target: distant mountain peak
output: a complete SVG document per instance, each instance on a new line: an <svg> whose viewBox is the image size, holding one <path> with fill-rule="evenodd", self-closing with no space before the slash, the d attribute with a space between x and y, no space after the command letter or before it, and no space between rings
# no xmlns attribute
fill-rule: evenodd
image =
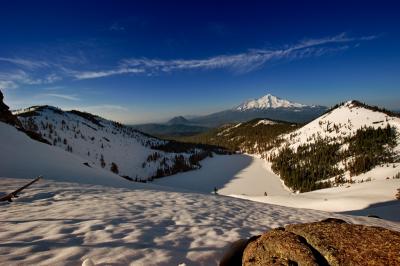
<svg viewBox="0 0 400 266"><path fill-rule="evenodd" d="M167 124L173 125L182 124L186 124L190 123L185 117L181 116L178 116L174 117L167 122Z"/></svg>
<svg viewBox="0 0 400 266"><path fill-rule="evenodd" d="M288 100L282 99L271 94L267 94L257 99L255 99L246 101L235 108L236 110L241 111L252 110L256 109L283 108L299 108L308 107L308 106L303 104L292 102Z"/></svg>

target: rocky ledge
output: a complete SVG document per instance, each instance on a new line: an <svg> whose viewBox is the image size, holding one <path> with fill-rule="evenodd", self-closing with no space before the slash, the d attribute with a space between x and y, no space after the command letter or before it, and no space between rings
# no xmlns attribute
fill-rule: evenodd
<svg viewBox="0 0 400 266"><path fill-rule="evenodd" d="M244 265L248 266L261 265L380 265L400 265L400 232L392 231L384 228L361 225L350 224L342 220L331 218L319 222L289 225L283 228L278 228L267 232L262 235L253 237L246 241L237 242L233 247L224 257L221 261L220 265Z"/></svg>

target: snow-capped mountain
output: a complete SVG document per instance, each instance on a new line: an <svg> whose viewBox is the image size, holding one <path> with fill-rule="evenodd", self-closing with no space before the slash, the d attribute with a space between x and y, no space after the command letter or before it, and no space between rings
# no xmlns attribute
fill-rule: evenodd
<svg viewBox="0 0 400 266"><path fill-rule="evenodd" d="M53 145L72 153L86 160L88 166L97 166L134 179L145 179L170 173L176 172L175 165L178 161L183 161L185 166L196 168L199 166L190 165L189 158L192 154L202 152L198 149L189 149L185 152L176 153L163 151L161 147L166 146L169 142L144 134L130 127L87 113L76 111L64 111L54 107L48 106L37 106L13 112L19 119L26 130L36 132Z"/></svg>
<svg viewBox="0 0 400 266"><path fill-rule="evenodd" d="M260 98L247 101L241 104L235 108L236 110L243 111L255 109L282 108L298 108L309 107L309 106L302 104L293 102L268 94L266 95L261 97Z"/></svg>
<svg viewBox="0 0 400 266"><path fill-rule="evenodd" d="M312 105L312 106L290 101L268 94L257 99L246 101L234 108L211 114L205 116L201 116L188 120L193 124L211 127L217 127L227 123L236 123L243 122L258 118L264 118L276 120L280 120L290 122L301 123L308 122L316 118L322 114L327 110L327 107L316 105Z"/></svg>
<svg viewBox="0 0 400 266"><path fill-rule="evenodd" d="M202 133L207 131L211 128L216 128L225 124L245 122L250 120L263 118L298 123L308 122L316 118L327 110L327 107L316 105L307 105L283 99L270 94L268 94L257 99L246 101L235 107L225 110L207 115L191 117L176 116L164 124L144 124L131 126L140 131L159 136L190 136Z"/></svg>

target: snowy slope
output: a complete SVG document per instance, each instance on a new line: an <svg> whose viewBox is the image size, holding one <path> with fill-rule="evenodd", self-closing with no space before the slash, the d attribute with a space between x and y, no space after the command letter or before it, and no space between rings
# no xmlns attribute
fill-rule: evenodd
<svg viewBox="0 0 400 266"><path fill-rule="evenodd" d="M85 161L76 155L63 151L56 147L41 143L31 139L22 132L7 124L0 122L0 149L1 153L0 168L0 177L31 178L41 175L46 179L92 184L106 185L120 187L126 187L131 183L119 176L95 166L89 167L83 164Z"/></svg>
<svg viewBox="0 0 400 266"><path fill-rule="evenodd" d="M373 110L360 106L355 101L349 101L307 124L301 128L285 136L284 139L287 140L286 144L295 149L300 145L306 143L313 143L319 137L323 139L327 138L332 141L341 142L344 138L353 136L357 130L363 127L383 128L389 125L396 128L396 132L400 132L400 117L391 116L382 112Z"/></svg>
<svg viewBox="0 0 400 266"><path fill-rule="evenodd" d="M236 110L243 111L254 109L283 108L300 108L307 107L309 106L302 104L293 102L268 94L266 95L261 97L260 98L247 101L241 104L235 108Z"/></svg>
<svg viewBox="0 0 400 266"><path fill-rule="evenodd" d="M357 182L365 181L366 177L373 180L376 176L382 176L390 178L400 172L398 161L400 157L400 117L362 104L356 101L348 101L300 128L292 132L279 136L283 141L281 144L265 153L265 158L269 155L277 155L283 147L288 147L295 151L301 145L314 143L318 140L322 140L326 143L339 143L341 151L345 151L349 148L348 139L356 134L358 130L366 128L386 128L388 125L394 129L396 133L396 140L397 144L392 148L387 147L394 155L394 159L386 165L378 165L371 170L359 176L350 176L350 172L344 167L352 158L348 157L341 161L336 165L338 169L345 170L343 177L347 181L351 180ZM335 179L331 177L331 182Z"/></svg>
<svg viewBox="0 0 400 266"><path fill-rule="evenodd" d="M19 118L25 129L40 133L43 137L55 146L68 151L81 157L90 165L103 167L110 170L112 163L116 164L120 175L141 179L147 179L155 174L158 168L164 169L174 165L174 157L178 154L164 152L159 150L155 150L151 147L167 143L165 141L146 135L129 127L90 114L73 111L66 112L54 107L46 106L40 106L14 112ZM185 158L189 157L190 153L181 153ZM155 159L149 159L149 156L156 154Z"/></svg>
<svg viewBox="0 0 400 266"><path fill-rule="evenodd" d="M186 172L156 180L155 184L208 193L212 191L215 186L218 190L218 194L255 201L297 208L312 209L333 212L350 212L359 215L377 215L382 218L396 221L400 221L400 201L396 200L395 196L400 185L400 179L392 179L393 167L379 167L357 177L365 182L351 184L303 193L291 193L289 189L284 186L278 175L272 172L269 163L259 157L242 154L228 156L217 156L204 160L202 168L197 171ZM395 170L400 171L400 164L396 164ZM367 182L368 177L373 177Z"/></svg>
<svg viewBox="0 0 400 266"><path fill-rule="evenodd" d="M208 193L213 192L214 187L218 189L218 194L225 195L233 195L264 196L264 192L270 195L287 195L291 194L288 190L284 188L278 176L268 169L267 165L265 160L245 154L236 154L228 156L221 156L217 155L212 158L205 159L202 164L202 168L196 171L181 173L160 179L155 180L154 184L179 188Z"/></svg>
<svg viewBox="0 0 400 266"><path fill-rule="evenodd" d="M149 189L138 189L134 190L51 182L44 180L27 189L13 204L0 205L1 228L0 233L0 263L6 265L82 265L83 261L90 261L97 265L177 265L183 263L187 265L217 265L225 249L235 240L263 233L269 229L292 223L300 223L316 221L329 217L337 217L353 223L381 226L394 230L400 231L400 224L374 218L347 216L317 211L290 208L207 194L181 193ZM27 181L23 180L1 178L0 185L1 190L11 191Z"/></svg>

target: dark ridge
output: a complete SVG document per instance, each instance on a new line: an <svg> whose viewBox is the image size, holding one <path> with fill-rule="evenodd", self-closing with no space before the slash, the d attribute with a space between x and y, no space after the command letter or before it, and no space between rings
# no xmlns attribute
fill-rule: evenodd
<svg viewBox="0 0 400 266"><path fill-rule="evenodd" d="M361 102L357 100L352 100L351 103L356 107L361 107L366 109L371 110L375 112L381 112L389 116L398 117L400 117L400 113L391 111L377 106L372 106L365 103ZM341 106L342 106L347 102L342 102L335 105L329 109L320 116L322 116L329 113L334 110Z"/></svg>
<svg viewBox="0 0 400 266"><path fill-rule="evenodd" d="M82 112L77 110L70 110L72 111L68 111L68 113L74 114L83 118L87 120L100 127L104 127L99 121L97 116L91 114L86 112Z"/></svg>
<svg viewBox="0 0 400 266"><path fill-rule="evenodd" d="M399 117L400 117L400 114L377 106L371 106L359 101L353 99L352 104L357 107L362 107L371 110L375 112L381 112L387 114L388 116Z"/></svg>
<svg viewBox="0 0 400 266"><path fill-rule="evenodd" d="M32 106L26 109L34 108L33 109L35 110L29 110L25 111L22 113L18 114L18 116L23 117L25 117L38 116L40 111L49 110L53 111L53 112L58 114L63 115L63 111L59 108L47 105L39 105L37 106Z"/></svg>

